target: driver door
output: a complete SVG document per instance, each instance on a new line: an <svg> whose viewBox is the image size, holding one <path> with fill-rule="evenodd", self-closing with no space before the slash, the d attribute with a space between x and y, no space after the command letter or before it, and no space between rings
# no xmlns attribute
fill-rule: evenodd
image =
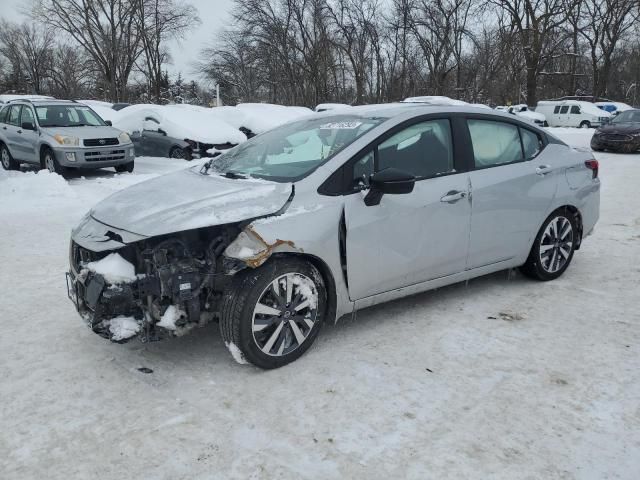
<svg viewBox="0 0 640 480"><path fill-rule="evenodd" d="M361 183L361 192L345 196L347 274L351 299L356 300L414 284L462 272L466 267L470 228L469 173L457 173L452 141L452 133L449 119L438 119L419 122L397 131L357 159L353 165L354 183ZM364 200L367 190L367 180L371 174L392 167L415 175L416 182L412 193L400 195L385 194L378 205L366 206Z"/></svg>

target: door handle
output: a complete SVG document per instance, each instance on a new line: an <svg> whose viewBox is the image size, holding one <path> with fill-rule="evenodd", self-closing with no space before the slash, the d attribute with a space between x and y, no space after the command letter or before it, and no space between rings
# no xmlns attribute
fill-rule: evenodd
<svg viewBox="0 0 640 480"><path fill-rule="evenodd" d="M553 168L549 165L538 165L540 166L536 167L535 171L537 175L543 176L551 172Z"/></svg>
<svg viewBox="0 0 640 480"><path fill-rule="evenodd" d="M465 198L467 195L467 191L462 191L452 190L440 198L440 202L452 204L460 200Z"/></svg>

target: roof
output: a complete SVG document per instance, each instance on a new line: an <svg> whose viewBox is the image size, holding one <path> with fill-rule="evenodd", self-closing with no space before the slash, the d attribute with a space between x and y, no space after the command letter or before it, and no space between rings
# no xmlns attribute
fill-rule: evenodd
<svg viewBox="0 0 640 480"><path fill-rule="evenodd" d="M64 100L52 98L48 99L37 99L21 98L8 101L7 104L25 103L39 106L46 105L78 105L78 102L71 100Z"/></svg>
<svg viewBox="0 0 640 480"><path fill-rule="evenodd" d="M499 111L469 104L461 105L436 105L432 104L403 102L399 103L377 104L356 106L351 108L337 111L327 111L315 114L324 116L349 115L367 117L374 117L391 118L409 113L420 115L435 113L478 113L486 115L490 115L503 116L507 118L513 118L513 116Z"/></svg>

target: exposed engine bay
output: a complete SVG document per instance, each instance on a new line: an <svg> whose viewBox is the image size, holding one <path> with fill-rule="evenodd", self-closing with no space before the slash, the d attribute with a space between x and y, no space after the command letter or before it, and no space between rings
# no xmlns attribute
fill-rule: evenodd
<svg viewBox="0 0 640 480"><path fill-rule="evenodd" d="M238 235L240 228L237 224L206 228L142 241L126 245L119 249L102 252L92 252L72 241L70 249L71 270L67 277L68 293L79 312L92 330L102 336L122 343L136 335L143 341L159 340L166 336L181 335L198 326L202 326L217 318L222 292L232 273L243 267L234 264L233 259L223 257L224 250ZM123 265L132 264L136 276L126 279L116 279L102 268L106 258L113 255Z"/></svg>

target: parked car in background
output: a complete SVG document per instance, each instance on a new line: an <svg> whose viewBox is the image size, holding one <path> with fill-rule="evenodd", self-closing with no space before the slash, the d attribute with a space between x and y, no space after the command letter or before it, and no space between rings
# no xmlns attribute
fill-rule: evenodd
<svg viewBox="0 0 640 480"><path fill-rule="evenodd" d="M29 163L62 175L68 168L97 168L114 167L117 172L131 172L134 168L134 148L128 134L114 128L107 123L88 106L71 101L42 99L33 101L27 100L14 100L3 106L0 112L0 157L3 168L8 170L17 168L20 163Z"/></svg>
<svg viewBox="0 0 640 480"><path fill-rule="evenodd" d="M143 182L116 193L93 208L71 234L68 293L82 317L96 333L119 343L139 335L148 340L187 332L217 318L222 338L235 358L265 368L276 368L296 360L310 347L323 324L372 305L501 270L520 267L525 274L541 281L560 277L599 218L598 163L590 152L575 150L533 124L515 116L468 106L405 104L358 107L308 116L258 135L208 163Z"/></svg>
<svg viewBox="0 0 640 480"><path fill-rule="evenodd" d="M627 110L633 109L633 107L625 103L621 102L596 102L595 105L602 110L610 113L614 117L620 113Z"/></svg>
<svg viewBox="0 0 640 480"><path fill-rule="evenodd" d="M506 111L509 113L528 120L534 123L539 126L544 127L548 126L546 118L544 114L533 111L525 104L520 104L518 105L509 106Z"/></svg>
<svg viewBox="0 0 640 480"><path fill-rule="evenodd" d="M119 111L131 105L130 103L114 103L111 108L116 111Z"/></svg>
<svg viewBox="0 0 640 480"><path fill-rule="evenodd" d="M541 101L537 103L536 112L544 114L550 126L555 127L573 127L586 128L597 127L606 123L611 119L611 114L605 111L600 109L592 103L588 102L573 100L564 100L560 101Z"/></svg>
<svg viewBox="0 0 640 480"><path fill-rule="evenodd" d="M613 118L609 124L597 128L591 140L591 148L596 151L610 150L616 152L632 153L640 150L640 110L633 109L621 112L617 116Z"/></svg>
<svg viewBox="0 0 640 480"><path fill-rule="evenodd" d="M495 110L503 112L507 112L507 111L509 107L507 106L497 106L493 109Z"/></svg>
<svg viewBox="0 0 640 480"><path fill-rule="evenodd" d="M350 108L351 106L352 105L337 103L323 103L317 105L314 110L316 112L322 112L326 111L339 109Z"/></svg>
<svg viewBox="0 0 640 480"><path fill-rule="evenodd" d="M187 139L182 139L170 136L161 127L160 123L155 116L149 116L145 118L141 131L132 131L130 137L135 146L136 150L138 156L150 156L176 158L190 161L195 158L211 156L207 151L212 149L217 150L225 150L235 145L230 143L222 144L209 144Z"/></svg>

